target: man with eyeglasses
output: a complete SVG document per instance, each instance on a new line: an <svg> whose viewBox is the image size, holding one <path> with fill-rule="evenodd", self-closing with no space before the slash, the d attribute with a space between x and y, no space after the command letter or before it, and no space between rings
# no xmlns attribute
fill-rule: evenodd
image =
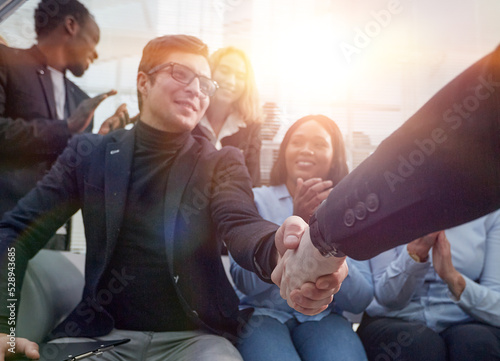
<svg viewBox="0 0 500 361"><path fill-rule="evenodd" d="M130 338L131 342L105 354L113 359L128 360L241 360L241 356L228 339L234 341L248 314L238 311L238 300L225 274L220 255L223 240L240 265L268 278L275 260L274 237L277 226L260 218L254 205L250 179L240 152L231 146L218 151L204 138L191 136L191 131L202 117L218 85L211 79L207 46L196 38L184 35L159 37L149 42L144 49L137 77L137 86L140 112L138 122L132 130L119 130L104 136L94 134L75 136L47 176L0 222L0 274L5 275L8 250L16 250L16 276L21 280L28 260L40 250L48 238L66 218L81 208L84 220L87 245L85 287L81 303L51 334L51 338L70 337L108 339ZM9 335L7 299L18 298L22 282L16 282L15 297L6 295L6 279L0 282L0 331ZM17 351L33 358L38 356L36 344L24 339L17 339ZM8 354L7 342L0 341L1 355Z"/></svg>

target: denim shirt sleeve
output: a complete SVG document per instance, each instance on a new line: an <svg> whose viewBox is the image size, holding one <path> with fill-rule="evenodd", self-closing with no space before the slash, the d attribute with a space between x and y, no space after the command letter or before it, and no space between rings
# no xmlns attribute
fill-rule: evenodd
<svg viewBox="0 0 500 361"><path fill-rule="evenodd" d="M390 309L401 309L409 304L417 288L422 286L425 281L425 276L431 265L429 261L421 263L418 263L410 257L404 245L385 252L377 256L370 260L370 264L372 268L375 296L379 304Z"/></svg>
<svg viewBox="0 0 500 361"><path fill-rule="evenodd" d="M372 300L374 295L373 290L373 284L369 265L369 261L358 261L348 258L347 259L347 263L349 268L348 275L344 281L338 293L334 297L334 301L336 306L344 311L347 311L355 314L363 312Z"/></svg>

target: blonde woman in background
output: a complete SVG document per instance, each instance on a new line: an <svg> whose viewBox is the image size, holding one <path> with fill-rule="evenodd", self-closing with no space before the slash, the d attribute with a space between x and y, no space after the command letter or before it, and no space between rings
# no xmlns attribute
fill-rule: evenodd
<svg viewBox="0 0 500 361"><path fill-rule="evenodd" d="M218 83L219 87L214 96L211 97L209 107L193 133L207 137L218 149L228 145L237 147L241 150L254 186L260 185L260 156L261 140L260 136L261 122L261 111L252 66L246 54L241 50L234 47L226 47L218 50L210 56L210 65L213 79Z"/></svg>

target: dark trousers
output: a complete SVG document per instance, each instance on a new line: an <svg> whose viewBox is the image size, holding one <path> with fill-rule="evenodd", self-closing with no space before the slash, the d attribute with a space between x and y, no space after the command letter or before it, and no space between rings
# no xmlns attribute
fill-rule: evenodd
<svg viewBox="0 0 500 361"><path fill-rule="evenodd" d="M494 360L500 360L500 328L480 323L457 324L449 327L440 333L436 332L419 322L409 322L394 318L370 317L365 314L357 332L365 348L369 361L464 361L479 360L483 361Z"/></svg>

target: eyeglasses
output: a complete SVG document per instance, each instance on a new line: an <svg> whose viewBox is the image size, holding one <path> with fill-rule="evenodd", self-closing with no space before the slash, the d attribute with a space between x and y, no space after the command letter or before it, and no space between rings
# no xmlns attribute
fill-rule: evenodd
<svg viewBox="0 0 500 361"><path fill-rule="evenodd" d="M165 70L169 72L173 79L184 85L189 85L195 78L199 78L200 90L205 96L213 96L218 88L218 84L213 80L204 76L199 75L194 72L189 68L183 65L176 63L171 62L169 63L161 64L151 69L148 73L148 75Z"/></svg>

